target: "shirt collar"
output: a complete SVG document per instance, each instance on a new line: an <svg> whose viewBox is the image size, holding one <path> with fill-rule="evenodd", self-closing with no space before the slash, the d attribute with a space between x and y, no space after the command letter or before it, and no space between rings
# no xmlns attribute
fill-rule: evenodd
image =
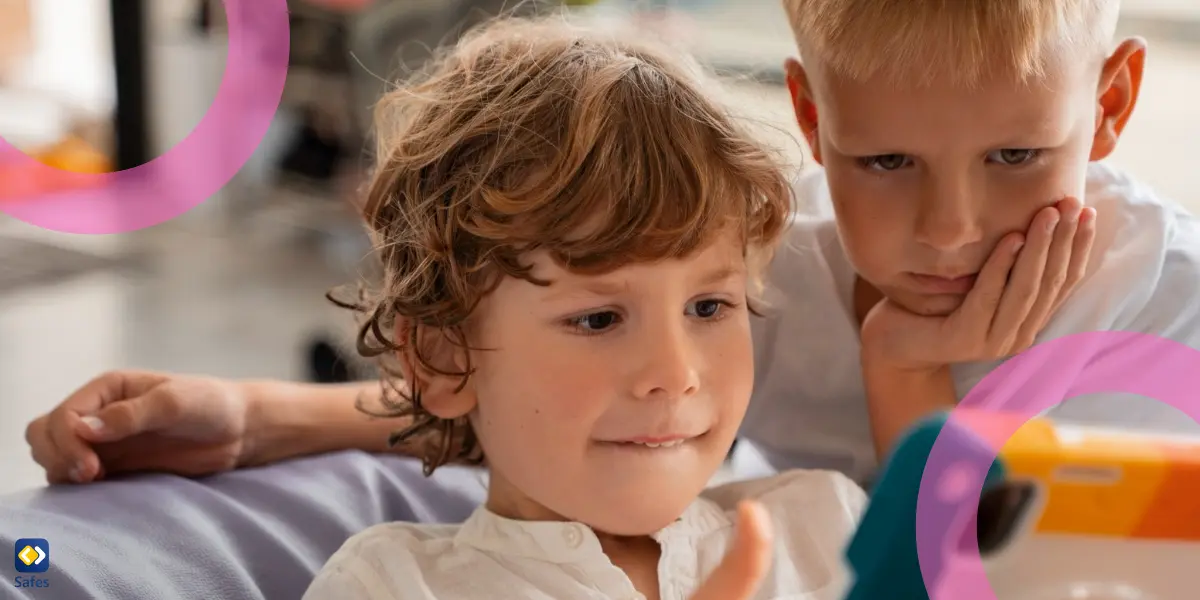
<svg viewBox="0 0 1200 600"><path fill-rule="evenodd" d="M578 563L604 556L598 537L590 527L578 522L536 521L519 521L500 516L481 506L474 511L456 534L455 543L467 545L486 552L559 564ZM690 505L678 520L650 536L661 543L680 537L699 537L734 525L732 519L712 501L700 497Z"/></svg>

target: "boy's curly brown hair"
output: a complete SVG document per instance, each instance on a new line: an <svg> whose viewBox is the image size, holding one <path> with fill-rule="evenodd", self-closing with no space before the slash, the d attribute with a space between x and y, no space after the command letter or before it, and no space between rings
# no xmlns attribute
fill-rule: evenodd
<svg viewBox="0 0 1200 600"><path fill-rule="evenodd" d="M566 269L599 274L631 263L684 257L702 248L716 236L735 228L744 242L751 271L760 275L788 221L794 200L780 154L764 146L727 111L697 64L661 46L566 24L563 19L497 19L469 33L420 78L386 95L376 109L377 160L362 210L383 271L381 288L342 304L366 315L356 340L360 355L388 359L403 356L428 372L460 378L464 386L472 367L451 374L433 364L416 342L420 330L437 332L459 347L468 348L463 326L477 304L506 276L538 283L520 259L529 251L545 250ZM396 385L402 374L384 364L384 411L376 415L412 417L409 426L392 436L392 444L406 442L423 456L426 474L449 461L478 462L483 458L466 418L443 420L423 409L419 385Z"/></svg>

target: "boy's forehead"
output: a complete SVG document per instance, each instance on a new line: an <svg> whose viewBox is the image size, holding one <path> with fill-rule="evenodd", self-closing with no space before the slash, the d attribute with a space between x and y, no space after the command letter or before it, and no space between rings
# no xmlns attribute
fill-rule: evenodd
<svg viewBox="0 0 1200 600"><path fill-rule="evenodd" d="M940 130L962 134L974 131L1030 135L1053 136L1071 125L1079 107L1087 106L1087 95L1095 87L1087 85L1086 68L1065 65L1049 71L1043 76L1022 81L1006 76L989 77L975 85L962 85L949 77L931 80L919 85L902 86L885 76L862 80L848 78L818 67L805 67L817 103L820 124L826 136L839 145L867 145L897 137L917 138L931 136Z"/></svg>

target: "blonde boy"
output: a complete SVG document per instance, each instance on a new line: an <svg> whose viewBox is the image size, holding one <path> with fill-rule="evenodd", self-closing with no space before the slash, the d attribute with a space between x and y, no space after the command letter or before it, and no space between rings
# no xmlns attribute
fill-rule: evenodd
<svg viewBox="0 0 1200 600"><path fill-rule="evenodd" d="M821 167L796 187L816 211L793 226L787 248L774 261L772 280L784 286L774 304L781 307L756 332L758 371L755 396L742 433L778 467L801 465L836 468L866 479L898 434L920 416L964 397L1000 360L1042 340L1090 330L1127 330L1157 334L1200 348L1200 315L1194 300L1200 292L1200 243L1195 219L1136 180L1100 162L1111 154L1133 111L1141 85L1146 48L1142 39L1113 40L1120 4L1115 0L994 0L982 1L786 0L801 59L786 61L787 84L801 129ZM1179 428L1191 425L1180 413L1151 401L1121 397L1071 401L1053 413L1060 418L1155 428ZM1015 269L1034 275L1037 285L1012 285L999 297L972 299L977 278L989 257L1024 242ZM1079 364L1047 364L1048 369L1080 369Z"/></svg>

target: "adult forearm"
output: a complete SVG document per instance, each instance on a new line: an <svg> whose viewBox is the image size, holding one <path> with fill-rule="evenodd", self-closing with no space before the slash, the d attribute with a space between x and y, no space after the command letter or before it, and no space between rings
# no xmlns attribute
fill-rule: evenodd
<svg viewBox="0 0 1200 600"><path fill-rule="evenodd" d="M340 450L359 450L376 453L393 451L387 444L389 434L406 426L410 418L380 418L369 415L358 409L356 403L361 397L370 410L380 410L381 384L377 381L337 385L322 385L272 381L257 381L243 383L248 405L246 445L240 466L256 466L296 457Z"/></svg>
<svg viewBox="0 0 1200 600"><path fill-rule="evenodd" d="M955 387L948 366L933 370L917 370L896 368L887 364L864 360L863 369L871 426L877 456L881 461L890 453L901 435L923 418L935 412L952 408L956 401Z"/></svg>

